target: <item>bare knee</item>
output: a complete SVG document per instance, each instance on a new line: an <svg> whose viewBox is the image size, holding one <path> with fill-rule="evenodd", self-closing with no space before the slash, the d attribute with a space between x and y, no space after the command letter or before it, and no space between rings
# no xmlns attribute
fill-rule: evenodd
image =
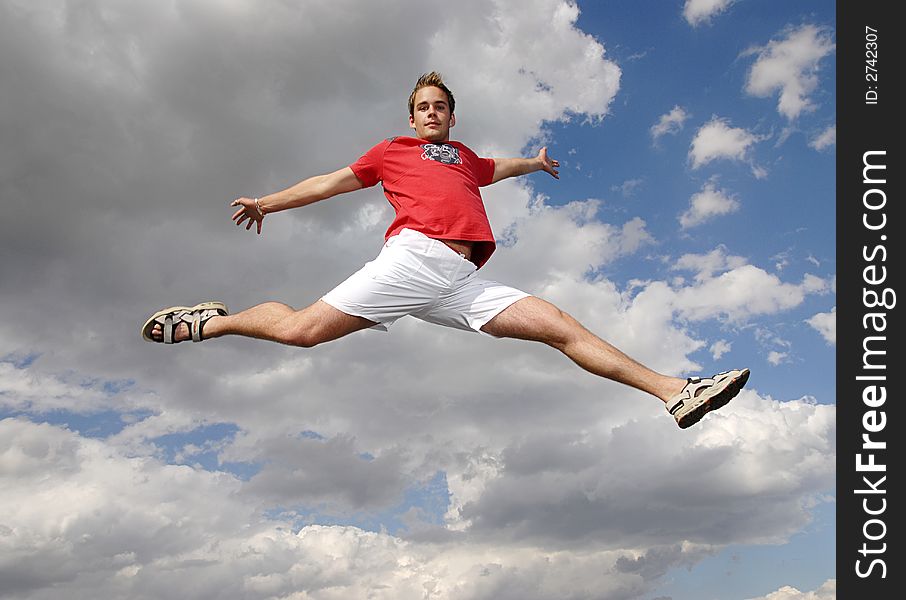
<svg viewBox="0 0 906 600"><path fill-rule="evenodd" d="M540 321L545 335L539 340L560 351L565 351L571 345L582 342L593 336L586 327L570 314L550 303L546 303L544 310L544 316Z"/></svg>
<svg viewBox="0 0 906 600"><path fill-rule="evenodd" d="M280 341L286 344L302 348L312 348L326 341L325 337L316 325L304 323L299 323L287 328L284 332Z"/></svg>
<svg viewBox="0 0 906 600"><path fill-rule="evenodd" d="M302 348L312 348L323 342L309 332L301 332L297 334L289 333L283 341L283 342L290 345Z"/></svg>
<svg viewBox="0 0 906 600"><path fill-rule="evenodd" d="M374 325L375 323L364 318L345 314L321 301L288 316L281 323L282 334L284 343L303 348L310 348L339 338L354 332Z"/></svg>
<svg viewBox="0 0 906 600"><path fill-rule="evenodd" d="M322 343L326 340L316 317L307 308L299 311L293 311L283 315L272 323L271 334L274 340L284 344L304 348L311 348Z"/></svg>
<svg viewBox="0 0 906 600"><path fill-rule="evenodd" d="M499 337L510 337L541 342L561 350L579 338L586 330L576 319L553 304L535 297L530 297L512 305L490 322L483 330Z"/></svg>
<svg viewBox="0 0 906 600"><path fill-rule="evenodd" d="M560 350L562 350L570 344L580 340L587 334L587 330L573 317L569 314L557 308L557 314L553 316L549 323L550 333L548 344Z"/></svg>

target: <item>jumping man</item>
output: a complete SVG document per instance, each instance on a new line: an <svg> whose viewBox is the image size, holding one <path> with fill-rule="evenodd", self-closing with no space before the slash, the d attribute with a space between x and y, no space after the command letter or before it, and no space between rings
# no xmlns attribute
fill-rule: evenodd
<svg viewBox="0 0 906 600"><path fill-rule="evenodd" d="M477 272L494 253L496 245L478 188L509 178L543 170L557 179L559 163L542 148L534 158L481 158L460 142L450 140L450 128L456 124L453 95L437 72L420 76L408 100L409 124L416 137L391 137L377 144L354 163L331 173L310 177L282 191L262 197L235 199L230 206L238 207L231 219L261 233L264 216L381 183L396 216L386 233L384 245L378 256L313 304L298 311L283 303L267 302L230 315L221 301L167 308L152 315L141 328L144 340L172 344L191 339L196 342L226 335L238 335L309 348L369 327L385 330L399 318L408 315L433 323L497 337L538 341L558 349L585 370L659 397L682 429L730 401L748 380L749 369L732 370L707 378L680 379L654 372L598 337L553 304L519 290L478 276Z"/></svg>

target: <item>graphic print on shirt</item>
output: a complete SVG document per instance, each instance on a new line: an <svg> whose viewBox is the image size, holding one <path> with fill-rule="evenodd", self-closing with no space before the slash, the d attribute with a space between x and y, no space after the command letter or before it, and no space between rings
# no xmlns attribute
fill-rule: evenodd
<svg viewBox="0 0 906 600"><path fill-rule="evenodd" d="M421 156L422 160L431 160L447 164L463 164L458 149L451 145L445 143L443 144L426 144L420 145L424 152Z"/></svg>

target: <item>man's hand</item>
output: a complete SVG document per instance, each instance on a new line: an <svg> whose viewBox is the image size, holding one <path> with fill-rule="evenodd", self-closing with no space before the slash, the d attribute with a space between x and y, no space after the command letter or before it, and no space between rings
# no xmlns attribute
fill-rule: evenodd
<svg viewBox="0 0 906 600"><path fill-rule="evenodd" d="M229 206L239 206L240 208L232 215L232 220L235 221L237 226L241 225L246 220L246 229L250 230L253 224L257 224L257 234L261 233L264 215L260 212L255 199L242 197L233 201Z"/></svg>
<svg viewBox="0 0 906 600"><path fill-rule="evenodd" d="M559 180L559 172L556 168L560 166L558 161L548 157L546 147L542 147L539 152L537 158L540 162L543 170L555 178Z"/></svg>

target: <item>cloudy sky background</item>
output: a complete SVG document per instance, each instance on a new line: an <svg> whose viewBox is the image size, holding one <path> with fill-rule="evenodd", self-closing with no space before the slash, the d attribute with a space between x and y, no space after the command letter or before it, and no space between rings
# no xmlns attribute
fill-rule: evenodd
<svg viewBox="0 0 906 600"><path fill-rule="evenodd" d="M0 284L0 596L12 598L133 598L722 599L823 600L834 598L835 340L835 7L833 2L674 1L604 2L523 1L67 2L0 0L0 193L3 209ZM377 253L392 214L378 187L268 218L260 237L232 225L228 203L236 197L262 195L350 163L383 137L408 134L405 101L419 73L441 70L458 99L454 137L486 156L533 155L542 144L562 163L560 182L539 173L486 188L483 193L500 246L484 273L552 301L631 355L658 370L683 376L749 366L751 383L728 407L682 432L655 399L586 374L548 347L438 328L407 318L385 333L366 331L308 351L240 338L166 347L140 341L139 326L157 308L217 299L235 311L269 299L305 307Z"/></svg>

